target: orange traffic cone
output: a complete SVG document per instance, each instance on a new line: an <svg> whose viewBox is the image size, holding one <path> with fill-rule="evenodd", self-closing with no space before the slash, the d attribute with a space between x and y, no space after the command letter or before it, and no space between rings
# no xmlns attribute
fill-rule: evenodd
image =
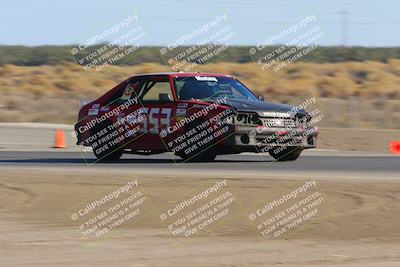
<svg viewBox="0 0 400 267"><path fill-rule="evenodd" d="M392 154L400 154L400 141L391 141L389 144L389 149Z"/></svg>
<svg viewBox="0 0 400 267"><path fill-rule="evenodd" d="M66 148L64 132L62 130L58 129L57 129L55 133L55 143L54 148Z"/></svg>

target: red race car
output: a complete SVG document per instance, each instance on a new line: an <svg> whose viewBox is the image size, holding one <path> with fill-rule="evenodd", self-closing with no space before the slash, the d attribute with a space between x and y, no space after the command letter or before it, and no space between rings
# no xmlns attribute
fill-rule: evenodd
<svg viewBox="0 0 400 267"><path fill-rule="evenodd" d="M85 105L80 109L78 123L74 126L78 145L91 147L96 157L105 160L118 160L123 153L143 154L147 155L168 152L172 152L187 161L213 161L217 155L250 152L262 153L267 152L276 159L281 161L298 159L303 149L315 147L318 131L312 124L311 116L304 109L282 104L267 103L260 97L255 96L250 90L234 77L220 74L174 72L137 75L122 82L99 98Z"/></svg>

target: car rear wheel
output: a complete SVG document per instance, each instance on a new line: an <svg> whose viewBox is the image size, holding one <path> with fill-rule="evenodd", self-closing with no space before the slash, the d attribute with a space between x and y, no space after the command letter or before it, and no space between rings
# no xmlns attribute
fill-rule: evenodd
<svg viewBox="0 0 400 267"><path fill-rule="evenodd" d="M278 146L278 148L274 148L269 151L269 153L272 157L278 161L293 161L297 159L301 154L303 149L302 147L288 147L281 150Z"/></svg>
<svg viewBox="0 0 400 267"><path fill-rule="evenodd" d="M93 150L95 155L97 159L105 161L114 161L120 159L123 153L121 150L117 150L113 151L107 150L101 153L96 153L96 150Z"/></svg>
<svg viewBox="0 0 400 267"><path fill-rule="evenodd" d="M98 160L107 161L114 161L120 159L123 153L123 150L118 142L111 142L114 140L119 136L115 136L102 145L96 146L93 144L91 144L93 151L94 154ZM109 121L104 121L98 125L94 128L91 134L94 135L102 131L107 128L107 126L113 124ZM103 146L107 146L106 148ZM113 144L115 145L110 145Z"/></svg>
<svg viewBox="0 0 400 267"><path fill-rule="evenodd" d="M184 161L189 162L209 162L214 161L217 155L218 154L213 153L205 154L204 152L196 155L192 154L187 155L185 154L181 154L177 156L180 156Z"/></svg>

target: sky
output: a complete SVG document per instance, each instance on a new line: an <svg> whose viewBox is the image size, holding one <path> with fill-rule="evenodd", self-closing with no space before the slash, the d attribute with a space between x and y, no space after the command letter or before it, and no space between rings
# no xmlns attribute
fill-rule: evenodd
<svg viewBox="0 0 400 267"><path fill-rule="evenodd" d="M400 8L400 0L279 0L275 1L261 0L163 0L156 1L148 0L81 1L77 0L62 1L56 0L1 0L0 5L0 45L24 45L28 46L45 45L62 45L79 44L119 23L128 16L137 15L139 24L146 33L146 37L141 40L141 45L155 45L164 46L204 25L216 17L226 14L226 22L235 34L228 43L232 45L257 45L273 35L283 31L291 25L299 22L306 16L316 15L317 20L313 23L323 30L323 37L314 41L319 45L354 45L379 47L400 46L399 30L400 22L399 12ZM343 26L343 16L340 12L347 12L347 28Z"/></svg>

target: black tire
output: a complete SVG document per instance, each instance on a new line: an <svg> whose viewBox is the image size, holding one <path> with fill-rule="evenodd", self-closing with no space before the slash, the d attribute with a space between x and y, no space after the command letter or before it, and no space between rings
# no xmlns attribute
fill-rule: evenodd
<svg viewBox="0 0 400 267"><path fill-rule="evenodd" d="M122 150L116 150L112 151L108 150L102 153L96 153L95 150L93 150L94 154L98 160L105 161L115 161L120 159L123 153Z"/></svg>
<svg viewBox="0 0 400 267"><path fill-rule="evenodd" d="M214 161L217 155L217 152L215 146L215 140L211 140L211 141L203 145L201 145L194 151L188 154L183 151L182 152L178 152L177 155L187 162L209 162ZM188 132L205 122L201 119L198 119L194 121L185 126L185 131Z"/></svg>
<svg viewBox="0 0 400 267"><path fill-rule="evenodd" d="M269 153L275 160L280 161L293 161L297 159L301 155L303 148L301 147L288 147L281 150L280 150L278 146L277 148L271 148L273 149L269 150ZM275 151L278 149L279 149L279 151Z"/></svg>
<svg viewBox="0 0 400 267"><path fill-rule="evenodd" d="M208 152L208 154L204 154L207 152L201 152L201 153L194 155L196 154L191 154L187 155L184 153L177 155L180 156L184 161L189 162L210 162L214 161L217 155L218 154Z"/></svg>
<svg viewBox="0 0 400 267"><path fill-rule="evenodd" d="M91 145L93 150L93 152L97 159L101 161L114 161L120 159L123 153L123 149L120 148L121 144L117 145L119 144L111 146L106 150L102 150L101 152L98 152L97 147L93 147L93 145ZM92 130L91 135L96 134L104 129L109 125L113 123L108 121L104 121L98 125ZM113 139L107 141L111 141L115 138L111 138Z"/></svg>

